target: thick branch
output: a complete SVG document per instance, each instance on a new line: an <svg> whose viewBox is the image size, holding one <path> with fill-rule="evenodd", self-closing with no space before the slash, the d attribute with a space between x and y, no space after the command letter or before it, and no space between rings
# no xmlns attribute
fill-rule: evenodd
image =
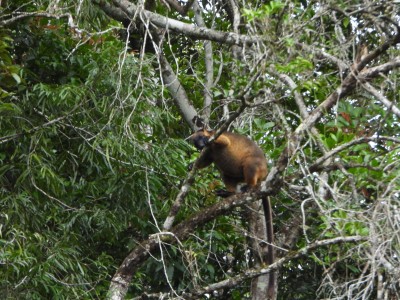
<svg viewBox="0 0 400 300"><path fill-rule="evenodd" d="M171 30L175 32L184 34L189 37L197 39L208 40L226 44L229 45L241 45L258 43L263 41L262 37L256 36L241 35L231 32L223 32L210 29L203 27L198 27L194 25L175 20L143 9L140 10L141 18L144 22L148 21L160 28ZM138 6L126 0L114 0L113 3L124 11L130 18L134 17L138 10ZM110 6L103 0L91 0L103 9L111 10Z"/></svg>
<svg viewBox="0 0 400 300"><path fill-rule="evenodd" d="M92 0L93 3L97 5L110 17L120 22L123 22L129 19L128 15L120 8L110 4L107 1L103 0Z"/></svg>
<svg viewBox="0 0 400 300"><path fill-rule="evenodd" d="M204 209L190 217L185 221L177 225L169 232L165 236L164 242L174 243L178 240L181 241L187 239L194 230L201 225L210 221L221 215L228 213L235 207L247 204L249 201L253 201L260 198L263 195L272 195L278 191L273 187L269 186L266 193L247 193L235 195ZM122 299L126 293L135 271L150 255L159 249L159 241L158 237L151 237L142 242L126 257L114 276L111 283L108 297L111 299ZM164 234L158 232L158 236ZM175 237L172 240L171 236Z"/></svg>
<svg viewBox="0 0 400 300"><path fill-rule="evenodd" d="M214 72L213 61L212 45L211 41L204 41L205 63L206 71L205 75L204 93L204 102L202 116L206 125L207 123L208 125L211 112L211 108L212 100L211 90L213 86L213 70ZM196 22L199 27L206 27L202 14L202 10L197 1L197 0L193 3L193 9L195 13L195 18Z"/></svg>
<svg viewBox="0 0 400 300"><path fill-rule="evenodd" d="M307 106L305 104L303 97L299 91L297 89L297 85L289 76L285 74L281 74L272 69L272 73L276 76L278 76L279 80L287 84L290 88L294 96L295 101L300 113L300 115L303 119L308 118L309 114L307 110Z"/></svg>
<svg viewBox="0 0 400 300"><path fill-rule="evenodd" d="M323 59L325 59L337 65L339 70L342 71L346 70L351 66L347 64L347 63L336 57L324 51L324 50L313 47L310 47L310 46L303 43L296 43L296 47L300 47L312 53L317 57Z"/></svg>
<svg viewBox="0 0 400 300"><path fill-rule="evenodd" d="M161 74L163 82L173 98L181 113L186 122L188 123L192 130L196 130L204 126L204 123L202 119L198 117L198 113L191 102L184 88L177 77L170 64L164 55L160 53L159 61L161 70ZM121 8L113 6L103 1L92 0L101 7L104 12L111 17L121 22L126 21L130 17L134 16L128 16Z"/></svg>
<svg viewBox="0 0 400 300"><path fill-rule="evenodd" d="M398 57L384 64L376 66L377 67L372 67L362 71L357 77L358 80L363 81L372 79L376 77L380 74L383 73L387 73L392 70L396 68L400 67L400 57Z"/></svg>
<svg viewBox="0 0 400 300"><path fill-rule="evenodd" d="M164 83L180 110L182 115L187 123L188 123L192 130L196 130L204 126L204 122L197 116L197 112L190 100L185 90L174 72L171 67L171 66L163 54L161 54L160 59L161 75Z"/></svg>

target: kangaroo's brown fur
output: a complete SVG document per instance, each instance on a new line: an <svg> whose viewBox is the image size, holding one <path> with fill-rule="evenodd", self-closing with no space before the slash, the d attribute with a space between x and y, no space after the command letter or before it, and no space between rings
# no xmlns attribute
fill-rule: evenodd
<svg viewBox="0 0 400 300"><path fill-rule="evenodd" d="M224 132L213 142L203 155L198 164L198 168L204 168L214 163L220 172L227 190L232 193L236 192L236 188L239 183L246 183L250 188L255 187L267 177L267 162L263 152L256 143L242 135L228 132ZM203 130L196 131L190 138L197 149L202 150L208 142L208 139L215 133L212 131Z"/></svg>

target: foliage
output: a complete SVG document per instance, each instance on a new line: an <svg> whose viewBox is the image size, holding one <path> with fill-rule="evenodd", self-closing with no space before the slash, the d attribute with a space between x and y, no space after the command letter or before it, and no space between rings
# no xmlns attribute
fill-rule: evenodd
<svg viewBox="0 0 400 300"><path fill-rule="evenodd" d="M35 1L8 1L3 5L1 21L26 13L37 13L0 26L0 293L6 299L104 299L108 291L112 277L130 251L162 230L162 226L187 174L187 165L199 155L184 141L191 132L182 111L164 81L159 54L165 55L194 108L202 114L205 93L212 95L210 126L217 127L244 102L238 97L256 74L260 73L244 98L249 106L232 124L229 129L253 137L268 156L270 168L277 165L292 136L310 114L340 87L353 68L361 45L368 44L370 54L399 29L387 20L400 20L394 5L377 2L365 7L361 1L263 1L249 1L241 5L242 21L236 32L262 38L258 44L244 46L238 55L230 44L213 43L213 85L207 90L205 77L207 57L201 41L172 31L162 36L164 45L146 31L145 39L154 39L155 54L131 48L135 38L142 38L139 24L130 24L135 31L126 37L125 23L104 13L100 1L57 1ZM332 244L287 261L280 270L278 299L344 298L373 299L381 284L390 298L398 296L399 215L399 117L391 111L399 102L398 90L399 72L395 69L376 78L359 80L351 94L340 99L314 126L301 137L282 174L283 187L272 199L279 256L284 258L315 241L354 236L365 238L365 242ZM240 277L256 265L255 252L251 248L245 207L238 207L206 224L196 227L185 240L161 241L158 249L135 270L128 296L152 295L177 296L232 278ZM189 220L193 214L219 202L213 191L221 186L218 171L210 169L200 170L175 220L175 225ZM205 23L214 30L234 31L227 7L199 0ZM234 287L222 288L207 296L223 299L251 299L251 279L246 279ZM166 8L164 2L145 1L153 11L186 23L196 23L194 11L184 15ZM398 44L377 57L359 73L399 58ZM389 108L365 87L369 81L393 104Z"/></svg>
<svg viewBox="0 0 400 300"><path fill-rule="evenodd" d="M20 69L18 65L13 64L12 58L9 51L10 47L11 38L6 30L2 29L0 32L0 83L0 99L3 99L12 95L11 90L21 83L21 78L19 73ZM16 108L11 105L1 102L1 111L12 111Z"/></svg>
<svg viewBox="0 0 400 300"><path fill-rule="evenodd" d="M14 38L3 39L5 62L10 64L12 54L20 67L9 65L2 69L5 75L7 71L11 80L2 81L9 90L3 92L1 131L3 136L0 150L1 166L1 259L2 265L0 293L7 298L29 299L57 298L101 298L107 289L111 274L128 249L132 239L140 239L154 231L154 226L148 221L151 216L147 203L151 200L154 205L153 210L163 212L167 199L176 193L178 180L185 171L186 144L166 134L177 117L156 102L161 92L150 63L144 64L134 56L122 54L123 45L111 31L100 39L78 46L79 39L60 21L50 24L41 20L30 20L14 27ZM124 68L119 67L124 59Z"/></svg>

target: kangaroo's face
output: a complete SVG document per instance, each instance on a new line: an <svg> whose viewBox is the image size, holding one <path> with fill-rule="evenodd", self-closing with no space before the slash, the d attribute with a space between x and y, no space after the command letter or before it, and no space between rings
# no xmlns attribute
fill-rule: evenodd
<svg viewBox="0 0 400 300"><path fill-rule="evenodd" d="M190 140L193 144L198 150L202 150L207 144L211 136L211 132L208 131L204 129L202 129L192 134L189 138Z"/></svg>

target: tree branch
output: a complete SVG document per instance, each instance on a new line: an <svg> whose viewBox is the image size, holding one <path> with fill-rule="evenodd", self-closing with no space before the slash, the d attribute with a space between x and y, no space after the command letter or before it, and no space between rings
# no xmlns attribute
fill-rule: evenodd
<svg viewBox="0 0 400 300"><path fill-rule="evenodd" d="M104 0L92 0L92 2L96 5L97 5L110 17L117 21L122 22L126 21L128 19L129 21L129 16L120 8L113 5Z"/></svg>
<svg viewBox="0 0 400 300"><path fill-rule="evenodd" d="M41 17L57 19L64 18L72 19L72 18L71 14L67 13L61 14L55 14L43 12L35 12L27 13L29 12L24 12L22 13L18 13L18 15L17 16L13 16L9 19L1 21L0 22L0 26L7 26L13 23L21 20L21 19L33 17ZM2 18L6 17L8 16L2 16L4 17Z"/></svg>
<svg viewBox="0 0 400 300"><path fill-rule="evenodd" d="M184 34L189 37L197 39L213 41L229 45L249 45L262 42L264 38L257 36L251 36L238 34L231 32L223 32L201 27L186 23L157 14L141 8L140 12L142 20L149 21L157 27L167 29L179 33ZM114 5L122 10L125 14L131 18L134 17L138 10L138 6L126 0L113 0ZM101 8L110 12L114 9L104 0L91 0L96 4L100 6Z"/></svg>
<svg viewBox="0 0 400 300"><path fill-rule="evenodd" d="M248 269L243 273L234 277L197 289L193 292L189 293L182 293L179 298L171 298L174 299L198 299L202 296L213 292L217 290L236 287L245 281L265 274L268 274L280 268L285 264L295 259L305 256L321 247L337 244L346 243L356 243L368 241L368 237L358 236L349 236L347 237L340 237L324 240L314 242L303 248L293 251L287 255L267 267ZM155 298L156 294L152 295L145 295ZM163 295L158 294L158 298ZM142 299L140 297L133 299ZM166 293L165 296L169 296Z"/></svg>
<svg viewBox="0 0 400 300"><path fill-rule="evenodd" d="M374 142L378 143L379 141L386 140L395 142L400 144L400 139L398 139L391 137L379 136L377 137L362 137L341 145L335 148L328 152L323 156L316 160L315 163L310 166L309 169L310 172L314 172L315 170L320 169L323 162L329 159L336 154L352 146L359 144L370 142Z"/></svg>
<svg viewBox="0 0 400 300"><path fill-rule="evenodd" d="M364 80L369 80L375 77L381 72L387 72L400 66L400 59L374 68L363 70L367 64L377 57L391 46L397 44L400 39L400 34L391 39L363 58L346 77L338 88L330 95L313 111L308 115L289 138L287 145L277 162L276 167L272 168L266 180L263 184L261 193L241 194L232 196L212 206L205 209L172 228L171 233L175 238L181 241L188 238L197 227L223 214L230 212L233 207L243 205L249 201L254 201L262 196L274 195L279 191L282 185L281 175L288 165L289 159L295 152L305 133L340 99L348 95L356 87L357 79ZM151 237L138 245L125 259L113 278L110 288L111 299L118 299L126 293L135 271L150 255L159 249L158 240ZM144 11L141 11L143 15L156 25L185 33L189 36L214 40L206 35L212 31L202 28L186 27L186 24ZM259 71L240 95L242 106L217 130L216 135L226 130L231 121L247 107L246 96L250 89L251 85L259 76ZM323 245L323 241L317 243L279 260L263 271L265 274L277 269L284 260L297 257L306 253L311 250L313 245L318 246ZM128 14L132 15L137 7L125 0L113 1L119 3ZM175 242L168 233L165 240L171 243ZM249 272L247 276L258 276L261 274ZM214 39L218 41L226 41L226 39ZM339 240L346 240L346 238L339 238ZM361 240L367 238L357 237Z"/></svg>
<svg viewBox="0 0 400 300"><path fill-rule="evenodd" d="M204 99L203 110L201 114L205 124L208 125L211 112L212 97L211 90L213 86L213 60L212 45L211 41L205 41L204 43L205 61L205 65L206 69L205 76L204 93L203 91ZM198 26L206 28L206 25L202 16L202 11L199 5L197 0L193 4L193 9L195 13L195 19Z"/></svg>
<svg viewBox="0 0 400 300"><path fill-rule="evenodd" d="M196 172L198 168L198 163L208 148L208 146L203 149L201 153L194 163L192 168L185 179L175 200L171 208L168 216L164 222L163 226L163 230L166 231L170 230L175 220L176 215L177 215L185 197L194 181L194 177Z"/></svg>
<svg viewBox="0 0 400 300"><path fill-rule="evenodd" d="M400 109L396 106L395 106L393 102L389 101L385 96L375 89L372 85L367 82L363 83L362 84L363 88L365 89L375 97L393 113L397 116L400 117Z"/></svg>
<svg viewBox="0 0 400 300"><path fill-rule="evenodd" d="M184 88L181 84L179 80L174 72L171 67L171 66L163 54L161 54L159 58L163 82L167 88L181 112L182 115L185 120L194 131L204 126L204 121L199 117L197 112L190 100Z"/></svg>

